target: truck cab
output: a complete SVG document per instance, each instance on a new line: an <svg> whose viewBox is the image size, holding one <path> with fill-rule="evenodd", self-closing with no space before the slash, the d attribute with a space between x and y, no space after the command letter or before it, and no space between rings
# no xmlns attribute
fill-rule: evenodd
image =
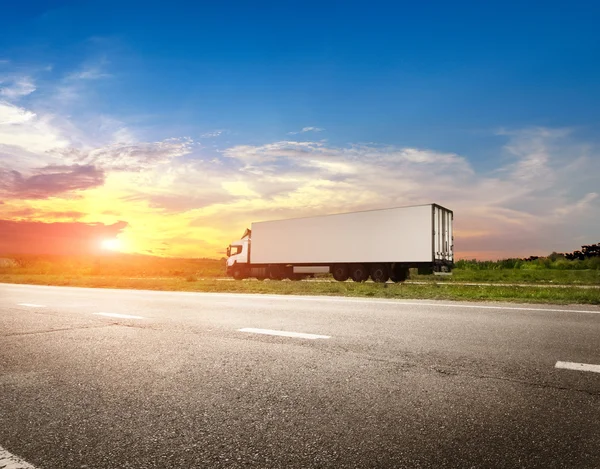
<svg viewBox="0 0 600 469"><path fill-rule="evenodd" d="M249 262L250 234L250 230L246 230L246 232L241 239L230 244L227 248L227 275L231 276L235 278L244 273Z"/></svg>

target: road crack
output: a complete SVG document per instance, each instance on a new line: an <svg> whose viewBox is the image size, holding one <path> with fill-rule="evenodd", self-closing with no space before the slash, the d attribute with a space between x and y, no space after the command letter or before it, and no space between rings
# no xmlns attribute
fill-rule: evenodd
<svg viewBox="0 0 600 469"><path fill-rule="evenodd" d="M101 325L95 325L74 327L56 328L54 329L44 330L25 332L18 332L2 334L1 337L8 337L21 336L52 333L75 330L91 329L109 327L115 324L103 324Z"/></svg>

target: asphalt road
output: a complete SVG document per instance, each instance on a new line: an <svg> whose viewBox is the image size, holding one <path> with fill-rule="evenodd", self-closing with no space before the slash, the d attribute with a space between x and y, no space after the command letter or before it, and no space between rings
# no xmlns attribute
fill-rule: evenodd
<svg viewBox="0 0 600 469"><path fill-rule="evenodd" d="M46 287L0 284L0 469L41 468L325 468L330 467L483 468L600 468L600 368L569 364L600 365L600 308L338 298L156 292ZM312 334L319 338L269 335L246 328ZM558 361L582 370L555 368Z"/></svg>

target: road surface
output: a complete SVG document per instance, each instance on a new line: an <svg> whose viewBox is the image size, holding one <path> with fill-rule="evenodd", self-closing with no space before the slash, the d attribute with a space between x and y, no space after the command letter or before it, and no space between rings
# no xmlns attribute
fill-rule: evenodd
<svg viewBox="0 0 600 469"><path fill-rule="evenodd" d="M600 468L600 307L377 300L373 299L130 291L0 284L0 469L9 468L289 468L368 467L445 468Z"/></svg>

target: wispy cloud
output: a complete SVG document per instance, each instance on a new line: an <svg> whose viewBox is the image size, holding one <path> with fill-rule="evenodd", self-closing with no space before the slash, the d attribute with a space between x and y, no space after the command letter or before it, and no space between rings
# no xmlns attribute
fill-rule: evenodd
<svg viewBox="0 0 600 469"><path fill-rule="evenodd" d="M154 168L167 163L173 159L190 153L193 142L190 138L175 138L157 142L143 142L127 144L111 144L104 147L87 150L72 148L58 149L54 152L65 160L75 164L95 165L106 170L137 172Z"/></svg>
<svg viewBox="0 0 600 469"><path fill-rule="evenodd" d="M64 81L89 80L97 80L106 78L110 78L113 76L106 69L108 68L109 62L106 56L102 56L88 60L78 69L66 75Z"/></svg>
<svg viewBox="0 0 600 469"><path fill-rule="evenodd" d="M69 74L66 78L68 80L95 80L112 77L112 74L102 71L100 67L89 67Z"/></svg>
<svg viewBox="0 0 600 469"><path fill-rule="evenodd" d="M296 131L288 132L288 135L294 135L309 132L321 132L325 130L324 128L315 127L313 126L308 126L310 127L305 127L300 130L301 131Z"/></svg>
<svg viewBox="0 0 600 469"><path fill-rule="evenodd" d="M53 101L55 107L63 107L80 103L82 99L95 84L98 80L113 78L113 74L106 71L106 66L108 62L104 59L85 64L78 69L67 74L60 80L54 84L54 89L52 95L48 97L48 101Z"/></svg>
<svg viewBox="0 0 600 469"><path fill-rule="evenodd" d="M227 132L227 130L223 129L220 129L216 130L204 133L201 136L201 138L215 138L220 136Z"/></svg>
<svg viewBox="0 0 600 469"><path fill-rule="evenodd" d="M8 100L15 100L24 96L26 96L32 93L36 90L36 86L31 78L26 76L18 77L0 77L0 96Z"/></svg>

